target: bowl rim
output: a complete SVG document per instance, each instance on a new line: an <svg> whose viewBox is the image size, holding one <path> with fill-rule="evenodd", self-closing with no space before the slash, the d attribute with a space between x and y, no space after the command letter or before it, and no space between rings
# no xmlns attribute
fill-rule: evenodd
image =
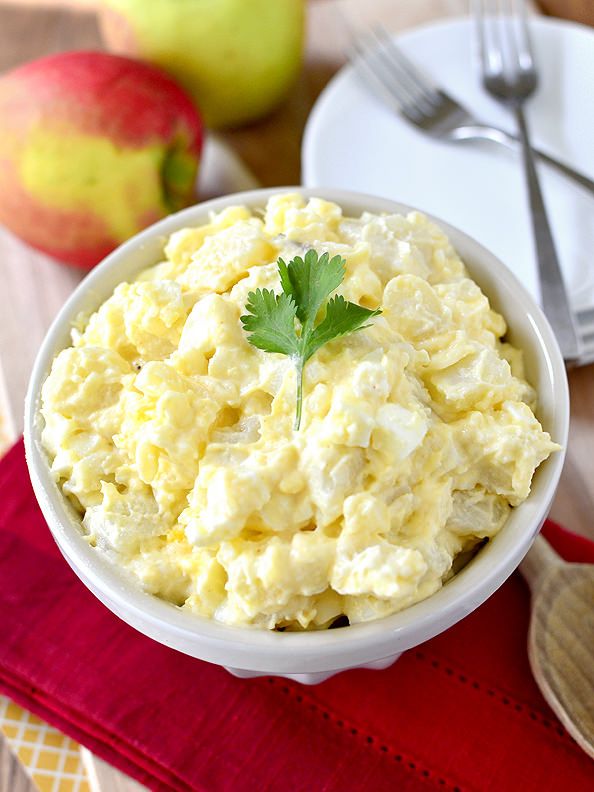
<svg viewBox="0 0 594 792"><path fill-rule="evenodd" d="M428 213L422 213L440 226L472 274L475 258L485 272L492 268L502 289L522 301L550 388L554 439L564 447L543 463L539 472L539 498L531 496L513 512L501 531L473 561L434 594L392 615L338 629L291 633L226 625L188 612L144 591L133 577L89 545L50 472L47 455L41 444L40 391L55 355L66 346L64 339L89 294L102 293L101 284L122 282L116 277L119 266L133 253L150 247L178 229L207 222L210 213L241 204L253 209L263 207L270 196L287 192L334 201L348 214L366 211L400 213L422 210L385 198L333 188L289 186L245 191L202 202L167 217L139 233L112 252L83 279L53 321L41 345L34 364L25 401L25 451L33 488L44 516L61 552L83 582L116 614L149 636L202 659L248 671L283 672L322 672L347 667L357 663L381 659L418 644L447 629L481 604L506 580L528 550L547 515L562 470L569 427L569 393L564 363L556 339L541 309L511 271L473 238ZM137 272L151 264L147 260L133 270ZM96 303L96 309L105 298L101 296Z"/></svg>

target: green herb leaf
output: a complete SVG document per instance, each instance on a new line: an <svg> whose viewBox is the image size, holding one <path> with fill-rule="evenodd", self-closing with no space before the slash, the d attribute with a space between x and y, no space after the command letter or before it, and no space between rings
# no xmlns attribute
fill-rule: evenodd
<svg viewBox="0 0 594 792"><path fill-rule="evenodd" d="M337 338L356 331L364 329L369 326L366 322L373 317L381 313L380 309L371 310L345 300L340 294L331 298L328 302L324 319L315 327L309 336L304 351L304 358L306 362L320 347Z"/></svg>
<svg viewBox="0 0 594 792"><path fill-rule="evenodd" d="M247 315L241 316L241 321L245 330L249 333L248 341L254 346L265 351L279 353L290 356L296 356L300 355L299 341L295 332L296 306L292 299L283 293L277 295L269 289L258 289L249 293L246 305Z"/></svg>
<svg viewBox="0 0 594 792"><path fill-rule="evenodd" d="M288 265L279 257L278 264L283 292L293 299L297 307L297 316L302 324L308 323L313 324L320 308L329 295L341 284L345 273L345 261L338 255L330 259L328 252L319 257L315 250L311 249L305 254L304 258L296 257L290 261Z"/></svg>
<svg viewBox="0 0 594 792"><path fill-rule="evenodd" d="M371 310L347 301L340 294L328 300L329 295L342 283L345 272L345 261L339 255L330 259L328 252L319 256L315 250L309 250L303 258L297 256L287 264L279 257L278 264L282 293L277 295L266 289L259 289L248 294L246 306L247 314L240 317L244 328L248 333L248 342L261 350L287 355L294 360L297 373L297 397L295 429L300 427L303 397L303 369L306 362L319 348L334 339L365 328L369 319L381 313L380 309ZM315 325L316 318L326 300L325 316L319 324Z"/></svg>

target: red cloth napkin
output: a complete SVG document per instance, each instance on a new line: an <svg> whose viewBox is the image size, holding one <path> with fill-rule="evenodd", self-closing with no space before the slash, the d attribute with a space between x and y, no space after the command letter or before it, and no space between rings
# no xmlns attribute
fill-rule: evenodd
<svg viewBox="0 0 594 792"><path fill-rule="evenodd" d="M438 790L469 791L594 790L594 765L569 737L543 700L530 674L525 648L529 598L522 579L516 573L488 602L452 629L406 654L387 671L347 671L311 689L280 679L238 680L216 666L190 658L142 636L109 612L77 579L59 553L39 511L30 486L21 441L0 461L0 690L153 790L217 792L291 791L318 792ZM566 559L594 562L594 544L548 522L546 535Z"/></svg>

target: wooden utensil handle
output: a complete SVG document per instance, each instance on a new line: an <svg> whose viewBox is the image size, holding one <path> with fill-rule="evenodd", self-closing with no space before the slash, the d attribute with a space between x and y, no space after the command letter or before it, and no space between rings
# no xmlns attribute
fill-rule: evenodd
<svg viewBox="0 0 594 792"><path fill-rule="evenodd" d="M80 752L87 774L89 786L92 792L149 792L146 788L134 780L126 776L118 770L101 760L91 753L88 749L81 747Z"/></svg>
<svg viewBox="0 0 594 792"><path fill-rule="evenodd" d="M36 788L30 778L24 766L10 748L6 739L0 730L0 792L36 792Z"/></svg>
<svg viewBox="0 0 594 792"><path fill-rule="evenodd" d="M520 571L533 592L535 591L544 575L551 567L564 563L563 561L543 536L538 534L530 550L520 565Z"/></svg>

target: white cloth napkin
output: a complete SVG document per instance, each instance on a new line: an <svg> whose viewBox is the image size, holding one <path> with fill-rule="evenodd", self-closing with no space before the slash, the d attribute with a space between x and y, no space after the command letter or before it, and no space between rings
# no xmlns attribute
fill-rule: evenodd
<svg viewBox="0 0 594 792"><path fill-rule="evenodd" d="M260 186L256 178L233 150L220 138L210 132L206 139L198 179L198 196L201 201L235 192L239 192L256 188Z"/></svg>

